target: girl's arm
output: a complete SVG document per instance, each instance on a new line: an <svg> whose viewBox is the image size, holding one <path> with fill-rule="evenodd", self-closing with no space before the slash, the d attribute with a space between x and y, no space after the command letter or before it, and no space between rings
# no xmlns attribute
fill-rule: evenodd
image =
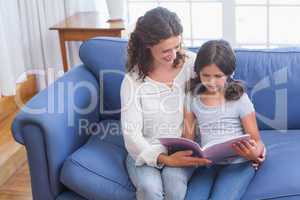
<svg viewBox="0 0 300 200"><path fill-rule="evenodd" d="M175 153L170 155L160 154L158 158L159 163L166 164L164 165L175 167L197 166L199 166L209 165L213 162L209 160L204 158L192 157L193 152L188 150L186 151L179 151ZM189 139L194 140L195 136L196 123L196 119L193 113L188 111L185 107L184 110L184 125L182 137Z"/></svg>
<svg viewBox="0 0 300 200"><path fill-rule="evenodd" d="M194 112L189 112L185 107L184 109L184 124L182 137L193 140L195 139L196 122L196 119L194 114L192 113Z"/></svg>
<svg viewBox="0 0 300 200"><path fill-rule="evenodd" d="M252 112L240 119L245 132L246 133L250 135L251 139L250 141L245 141L239 142L234 145L234 149L242 156L249 160L251 160L255 162L259 161L259 158L263 155L265 147L262 141L261 140L257 124L255 112Z"/></svg>

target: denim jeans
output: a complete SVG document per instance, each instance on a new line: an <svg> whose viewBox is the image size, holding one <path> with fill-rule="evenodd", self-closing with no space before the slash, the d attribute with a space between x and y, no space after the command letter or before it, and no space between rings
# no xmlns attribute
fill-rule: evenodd
<svg viewBox="0 0 300 200"><path fill-rule="evenodd" d="M244 163L224 165L213 165L210 167L201 167L197 169L197 170L191 179L188 190L189 191L186 197L186 200L225 200L240 200L245 192L248 186L255 174L255 171L252 166L250 162L244 162Z"/></svg>
<svg viewBox="0 0 300 200"><path fill-rule="evenodd" d="M135 161L128 155L126 162L126 164L130 179L136 188L136 196L137 200L184 200L186 194L188 182L194 171L196 169L192 167L179 168L171 167L166 167L159 169L145 165L141 166L135 166Z"/></svg>

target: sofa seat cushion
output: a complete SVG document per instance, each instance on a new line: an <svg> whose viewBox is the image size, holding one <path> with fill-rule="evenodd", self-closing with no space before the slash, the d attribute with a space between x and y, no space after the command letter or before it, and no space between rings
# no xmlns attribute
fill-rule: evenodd
<svg viewBox="0 0 300 200"><path fill-rule="evenodd" d="M280 199L299 198L300 194L300 155L300 130L287 131L286 133L281 133L277 131L261 131L261 135L264 142L267 147L267 158L256 174L245 194L242 200L251 200ZM201 186L197 186L197 171L196 171L189 183L188 191L189 195L187 200L199 199L196 188Z"/></svg>
<svg viewBox="0 0 300 200"><path fill-rule="evenodd" d="M120 125L119 121L114 121L105 121L98 124L104 127L99 133L92 135L87 143L69 157L65 162L62 169L61 178L62 183L72 190L79 194L85 198L90 199L104 200L134 199L135 194L135 190L130 180L124 163L126 158L127 153L122 144L122 136L120 130ZM119 126L119 129L115 128Z"/></svg>
<svg viewBox="0 0 300 200"><path fill-rule="evenodd" d="M264 163L259 170L258 170L254 179L250 185L243 199L265 199L283 197L291 196L296 195L300 195L300 155L300 130L291 130L284 133L280 133L277 131L261 131L262 138L267 147L267 158Z"/></svg>

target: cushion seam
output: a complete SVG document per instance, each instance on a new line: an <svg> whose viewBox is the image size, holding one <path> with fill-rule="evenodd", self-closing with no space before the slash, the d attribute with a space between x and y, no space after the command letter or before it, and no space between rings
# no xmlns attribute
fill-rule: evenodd
<svg viewBox="0 0 300 200"><path fill-rule="evenodd" d="M271 196L271 194L269 197L265 197L259 200L266 200L275 199L276 200L278 198L287 197L296 196L300 195L300 193L296 193L294 194L284 194L275 196Z"/></svg>
<svg viewBox="0 0 300 200"><path fill-rule="evenodd" d="M122 151L127 152L124 147L124 146L119 145L108 141L102 140L99 141L103 142L104 142L104 143L113 145L121 149Z"/></svg>
<svg viewBox="0 0 300 200"><path fill-rule="evenodd" d="M122 184L118 182L107 177L97 173L98 172L95 172L87 167L83 165L79 162L78 161L73 159L74 158L70 158L70 161L76 165L76 166L81 167L85 169L90 172L90 173L95 174L98 176L110 181L115 183L119 185L123 188L127 190L127 191L131 191L131 190Z"/></svg>

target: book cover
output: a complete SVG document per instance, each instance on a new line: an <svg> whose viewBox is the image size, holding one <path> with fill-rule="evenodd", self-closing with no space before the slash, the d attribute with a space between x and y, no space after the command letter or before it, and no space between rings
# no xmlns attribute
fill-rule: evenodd
<svg viewBox="0 0 300 200"><path fill-rule="evenodd" d="M203 147L200 146L197 142L184 138L175 138L169 137L163 138L159 138L160 143L168 148L168 149L170 153L178 151L188 150L192 150L193 152L193 156L196 156L206 158L214 162L219 162L226 159L238 156L232 147L233 144L240 141L245 140L249 140L250 136L247 134L239 136L238 136L217 140L210 142Z"/></svg>

